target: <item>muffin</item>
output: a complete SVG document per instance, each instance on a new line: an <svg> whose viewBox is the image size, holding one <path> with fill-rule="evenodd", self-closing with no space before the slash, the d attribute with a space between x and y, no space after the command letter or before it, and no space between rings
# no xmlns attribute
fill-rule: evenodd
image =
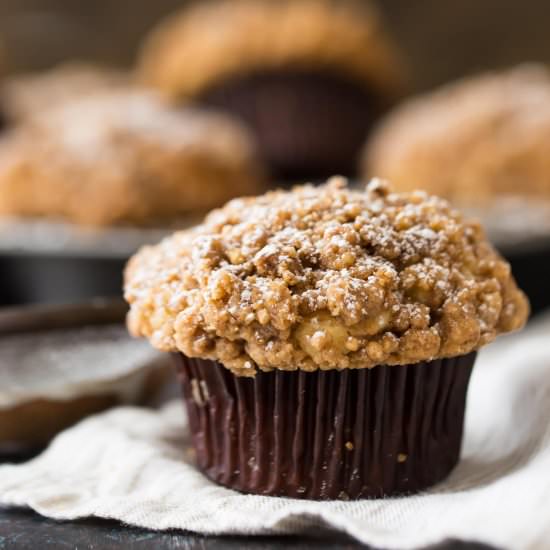
<svg viewBox="0 0 550 550"><path fill-rule="evenodd" d="M548 146L550 139L550 71L546 66L530 64L517 67L507 71L469 78L403 104L381 124L367 144L363 158L363 172L365 179L374 176L390 178L398 190L421 188L444 197L470 214L482 219L491 239L511 262L518 280L537 311L550 307L550 297L545 287L550 274L550 156Z"/></svg>
<svg viewBox="0 0 550 550"><path fill-rule="evenodd" d="M88 63L75 61L62 64L46 71L35 73L25 73L12 76L0 85L0 98L8 118L14 122L19 122L43 113L68 101L96 93L128 86L131 78L125 72L112 68L97 66Z"/></svg>
<svg viewBox="0 0 550 550"><path fill-rule="evenodd" d="M78 224L96 226L121 225L166 225L181 216L208 210L235 196L257 193L261 188L261 171L255 157L253 144L246 131L237 123L221 115L190 110L175 110L166 105L154 94L142 90L127 89L107 92L71 102L29 120L6 136L0 144L0 215L6 216L59 218Z"/></svg>
<svg viewBox="0 0 550 550"><path fill-rule="evenodd" d="M335 178L326 185L298 187L288 192L276 191L257 198L237 199L211 214L196 228L174 234L156 246L143 248L128 264L125 276L125 296L130 305L128 325L132 335L147 337L156 348L176 354L199 468L214 481L243 492L314 499L358 499L416 492L443 479L456 464L460 452L466 391L476 351L500 334L521 328L528 314L528 302L516 285L507 265L488 243L479 225L466 221L444 201L421 192L394 195L382 181L373 180L364 191L349 189L342 178Z"/></svg>
<svg viewBox="0 0 550 550"><path fill-rule="evenodd" d="M400 94L404 79L401 64L376 10L370 3L350 0L335 2L328 0L219 0L211 2L197 2L160 24L143 46L139 67L142 80L176 101L189 101L226 110L244 120L254 132L264 159L279 178L325 177L333 173L347 174L354 171L358 152L371 124Z"/></svg>
<svg viewBox="0 0 550 550"><path fill-rule="evenodd" d="M0 100L0 133L1 135L6 128L8 124L8 119L4 109L3 106Z"/></svg>
<svg viewBox="0 0 550 550"><path fill-rule="evenodd" d="M488 205L503 197L522 197L550 201L550 156L547 151L550 138L550 70L542 65L523 65L511 70L468 78L421 97L406 102L386 118L374 133L364 152L363 172L367 178L373 176L390 178L397 189L406 191L421 188L444 197L463 208L481 204Z"/></svg>
<svg viewBox="0 0 550 550"><path fill-rule="evenodd" d="M4 103L0 93L0 134L4 130L7 124L6 109ZM5 65L6 64L4 60L5 56L4 49L1 38L0 36L0 87L3 77L4 77Z"/></svg>
<svg viewBox="0 0 550 550"><path fill-rule="evenodd" d="M16 308L0 312L0 455L30 452L43 446L60 431L87 416L117 405L143 405L160 394L170 378L171 370L161 355L148 346L129 337L123 323L126 308L120 302L66 307L34 308Z"/></svg>

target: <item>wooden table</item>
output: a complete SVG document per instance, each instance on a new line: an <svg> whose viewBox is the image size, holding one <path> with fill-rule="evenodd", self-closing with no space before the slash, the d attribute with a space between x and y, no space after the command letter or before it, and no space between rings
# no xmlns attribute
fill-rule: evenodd
<svg viewBox="0 0 550 550"><path fill-rule="evenodd" d="M96 519L71 522L58 522L43 518L28 510L9 510L0 508L0 550L27 550L64 548L69 549L96 549L107 550L125 548L138 550L143 549L168 550L182 549L189 550L197 549L206 550L300 550L308 548L330 549L335 548L350 550L369 548L344 536L334 535L326 535L314 537L205 537L177 531L158 532L123 526L116 522ZM492 550L487 545L455 541L449 541L429 548L436 550Z"/></svg>

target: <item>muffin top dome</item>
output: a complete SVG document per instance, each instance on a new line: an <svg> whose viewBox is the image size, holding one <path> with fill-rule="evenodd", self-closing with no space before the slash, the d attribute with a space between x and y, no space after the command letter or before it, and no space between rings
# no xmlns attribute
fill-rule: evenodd
<svg viewBox="0 0 550 550"><path fill-rule="evenodd" d="M500 197L515 196L550 199L550 70L540 65L524 65L505 72L488 74L464 80L405 103L388 116L368 143L364 156L364 171L368 177L373 176L389 178L399 191L421 188L444 197L459 205L470 206L490 202Z"/></svg>
<svg viewBox="0 0 550 550"><path fill-rule="evenodd" d="M188 356L218 360L237 375L254 375L257 369L307 370L373 367L380 364L399 365L468 353L493 340L498 334L521 328L528 314L528 302L511 277L510 268L486 240L479 224L466 222L444 201L421 192L394 195L383 182L374 179L365 190L350 190L342 178L334 178L322 187L305 186L289 191L270 192L258 198L238 199L211 213L199 227L174 234L156 246L143 248L129 263L125 276L125 295L130 305L128 324L132 334L146 336L157 349L182 352Z"/></svg>
<svg viewBox="0 0 550 550"><path fill-rule="evenodd" d="M5 103L2 97L2 95L0 92L0 132L2 132L7 124L7 119L6 108ZM0 38L0 88L1 86L2 80L4 76L5 66L5 58L4 49L1 37Z"/></svg>
<svg viewBox="0 0 550 550"><path fill-rule="evenodd" d="M336 2L329 0L215 0L208 2L197 2L159 25L144 45L141 56L140 71L145 82L158 88L171 97L194 97L219 81L239 74L279 68L287 68L314 70L331 70L365 84L369 89L391 94L399 90L402 79L402 70L393 46L385 34L380 18L370 2L346 0Z"/></svg>
<svg viewBox="0 0 550 550"><path fill-rule="evenodd" d="M29 120L6 135L0 142L0 215L61 217L77 223L91 225L168 223L183 214L205 211L224 203L232 197L260 192L262 180L252 141L247 131L231 118L203 111L174 109L166 105L155 94L131 88L95 94L80 100L76 100Z"/></svg>
<svg viewBox="0 0 550 550"><path fill-rule="evenodd" d="M103 91L127 87L131 80L130 75L122 71L111 68L99 66L83 62L67 62L46 71L33 73L27 73L10 76L0 86L0 99L10 120L17 121L25 120L29 117L39 115L70 100Z"/></svg>

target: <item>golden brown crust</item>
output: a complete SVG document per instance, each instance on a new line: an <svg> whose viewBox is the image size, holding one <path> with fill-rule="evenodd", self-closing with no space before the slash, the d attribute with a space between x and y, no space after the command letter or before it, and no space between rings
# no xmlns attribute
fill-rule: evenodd
<svg viewBox="0 0 550 550"><path fill-rule="evenodd" d="M175 110L165 105L154 94L133 90L117 90L75 101L31 120L0 141L0 214L8 215L62 217L81 224L102 225L126 223L137 224L166 223L183 214L204 211L219 205L236 196L261 192L261 172L256 162L252 142L247 133L240 125L220 115L189 110Z"/></svg>
<svg viewBox="0 0 550 550"><path fill-rule="evenodd" d="M2 83L5 76L6 66L5 51L1 35L0 37L0 90L1 90ZM7 121L7 118L5 102L0 91L0 133L3 131Z"/></svg>
<svg viewBox="0 0 550 550"><path fill-rule="evenodd" d="M166 20L155 29L143 47L140 65L141 76L147 84L155 86L169 96L179 98L196 96L210 86L225 78L246 72L279 68L327 69L348 76L373 89L391 95L401 88L403 77L402 68L393 46L386 35L379 17L373 6L365 2L318 0L280 0L275 1L243 0L219 0L212 2L199 2Z"/></svg>
<svg viewBox="0 0 550 550"><path fill-rule="evenodd" d="M545 66L525 65L506 72L490 74L464 80L447 86L438 91L405 103L386 119L367 145L363 161L363 170L366 178L374 176L389 178L399 191L421 188L444 197L461 206L475 206L507 195L550 198L550 72Z"/></svg>
<svg viewBox="0 0 550 550"><path fill-rule="evenodd" d="M405 364L468 353L493 340L500 333L518 329L525 323L529 303L516 285L508 265L486 240L478 224L466 222L444 201L419 192L401 195L389 193L385 184L374 179L365 191L349 190L340 177L321 187L303 186L288 192L273 192L254 199L235 200L209 215L203 224L192 230L179 232L153 247L144 247L127 265L125 295L131 306L127 324L135 336L147 336L158 349L183 352L186 356L218 360L238 375L255 375L256 368L294 370L361 368L384 364Z"/></svg>
<svg viewBox="0 0 550 550"><path fill-rule="evenodd" d="M21 74L10 77L0 86L0 96L5 110L10 119L19 121L41 114L70 100L109 90L128 86L130 82L130 76L125 72L111 68L97 66L82 62L71 62L63 64L44 72Z"/></svg>

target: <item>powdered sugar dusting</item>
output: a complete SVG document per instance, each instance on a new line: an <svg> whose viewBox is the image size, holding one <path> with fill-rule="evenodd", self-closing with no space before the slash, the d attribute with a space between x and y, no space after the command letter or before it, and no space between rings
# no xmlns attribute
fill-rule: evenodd
<svg viewBox="0 0 550 550"><path fill-rule="evenodd" d="M0 409L38 398L66 399L105 392L116 392L119 388L118 381L132 375L158 367L160 355L145 342L135 340L129 337L125 328L120 325L109 325L1 336L0 341Z"/></svg>
<svg viewBox="0 0 550 550"><path fill-rule="evenodd" d="M506 71L490 73L468 78L445 86L436 91L405 102L388 117L370 139L365 152L364 169L367 176L375 175L386 177L395 183L397 189L405 191L421 188L446 198L461 207L485 209L503 197L519 197L550 200L550 155L547 150L550 139L550 70L545 65L525 64Z"/></svg>
<svg viewBox="0 0 550 550"><path fill-rule="evenodd" d="M28 121L7 134L0 144L0 214L33 217L63 218L85 225L146 225L164 223L189 213L202 213L223 203L232 197L257 193L262 187L263 177L252 140L246 129L232 119L215 113L170 107L152 92L130 88L99 93L66 103Z"/></svg>
<svg viewBox="0 0 550 550"><path fill-rule="evenodd" d="M145 141L156 141L169 148L180 149L201 143L207 149L217 150L219 154L229 154L243 149L248 152L250 146L246 134L236 132L223 116L216 114L196 111L190 108L177 110L169 106L152 91L127 89L102 93L97 93L89 97L68 102L61 107L48 112L36 120L36 124L42 124L56 132L67 151L90 162L118 155L120 150L113 146L113 141L119 139L125 135L132 135ZM231 140L237 141L237 145L231 145Z"/></svg>
<svg viewBox="0 0 550 550"><path fill-rule="evenodd" d="M154 247L146 247L130 262L126 282L126 296L131 306L128 325L135 334L148 336L159 349L178 350L190 356L217 359L238 374L251 375L243 365L251 360L259 369L330 369L370 367L379 364L402 364L467 353L492 340L498 333L516 329L524 323L527 313L527 301L517 288L505 261L491 248L478 224L466 222L444 201L420 192L400 195L391 193L384 182L373 181L364 192L347 189L345 180L336 177L323 187L303 186L288 192L273 192L257 198L231 202L208 217L203 224L192 231L177 233ZM177 305L170 299L177 294Z"/></svg>

